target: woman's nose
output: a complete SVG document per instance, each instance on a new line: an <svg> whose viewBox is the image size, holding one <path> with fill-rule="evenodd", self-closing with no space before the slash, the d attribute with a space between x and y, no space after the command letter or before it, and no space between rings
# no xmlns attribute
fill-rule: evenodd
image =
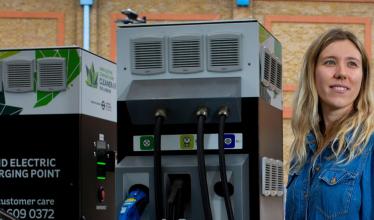
<svg viewBox="0 0 374 220"><path fill-rule="evenodd" d="M347 78L346 71L347 71L344 65L345 64L339 64L337 67L336 71L334 75L335 78L340 79L345 79Z"/></svg>

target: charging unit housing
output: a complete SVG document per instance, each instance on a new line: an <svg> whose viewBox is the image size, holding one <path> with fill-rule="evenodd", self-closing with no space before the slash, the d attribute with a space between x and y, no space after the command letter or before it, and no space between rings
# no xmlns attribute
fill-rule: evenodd
<svg viewBox="0 0 374 220"><path fill-rule="evenodd" d="M6 211L19 219L114 219L114 166L115 162L117 113L116 67L114 63L76 46L66 47L1 49L0 54L2 85L0 92L0 128L1 140L0 171L0 208Z"/></svg>
<svg viewBox="0 0 374 220"><path fill-rule="evenodd" d="M116 167L116 200L117 214L126 196L127 191L134 183L149 186L150 202L144 212L142 220L155 216L154 203L153 141L154 115L157 109L166 109L167 115L162 130L161 142L162 158L163 201L165 205L171 175L185 174L190 176L191 199L185 211L186 219L204 219L197 171L196 146L196 110L203 105L208 108L204 137L206 153L207 180L213 219L226 219L224 199L215 193L214 186L219 179L218 144L217 136L219 119L217 114L221 106L228 106L230 113L225 126L225 150L228 181L234 186L234 192L231 198L235 219L283 219L282 122L282 51L280 42L275 38L256 20L233 20L228 21L188 22L184 23L119 25L117 29L118 109L118 163Z"/></svg>

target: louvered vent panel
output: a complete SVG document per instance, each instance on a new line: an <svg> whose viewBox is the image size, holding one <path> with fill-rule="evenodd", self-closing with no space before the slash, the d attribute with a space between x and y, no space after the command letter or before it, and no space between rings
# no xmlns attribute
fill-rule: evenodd
<svg viewBox="0 0 374 220"><path fill-rule="evenodd" d="M271 195L274 196L277 194L277 176L278 178L277 171L278 173L277 165L274 160L273 162L272 160L271 169Z"/></svg>
<svg viewBox="0 0 374 220"><path fill-rule="evenodd" d="M131 69L133 74L156 74L165 72L165 47L163 38L139 38L131 41L131 55L130 53L131 61Z"/></svg>
<svg viewBox="0 0 374 220"><path fill-rule="evenodd" d="M270 84L273 86L275 86L277 78L277 63L275 58L273 56L271 59L271 67L270 80Z"/></svg>
<svg viewBox="0 0 374 220"><path fill-rule="evenodd" d="M263 49L261 55L261 81L264 86L267 87L270 85L271 64L271 56L269 52L265 49Z"/></svg>
<svg viewBox="0 0 374 220"><path fill-rule="evenodd" d="M277 196L282 196L283 194L283 163L280 161L278 161L278 165L277 170L278 168L277 183Z"/></svg>
<svg viewBox="0 0 374 220"><path fill-rule="evenodd" d="M39 91L61 91L66 89L66 68L65 59L63 58L43 58L37 60L37 76L38 81L37 83L37 87Z"/></svg>
<svg viewBox="0 0 374 220"><path fill-rule="evenodd" d="M270 81L271 65L271 56L267 53L265 53L264 68L264 79L268 82Z"/></svg>
<svg viewBox="0 0 374 220"><path fill-rule="evenodd" d="M33 66L33 62L28 60L13 60L9 61L6 61L3 63L4 67L3 66L4 73L3 71L4 77L4 90L8 91L9 92L29 92L33 90L33 78L34 73Z"/></svg>
<svg viewBox="0 0 374 220"><path fill-rule="evenodd" d="M283 165L282 161L278 160L270 159L272 158L263 157L262 160L262 194L265 196L282 196L283 194Z"/></svg>
<svg viewBox="0 0 374 220"><path fill-rule="evenodd" d="M263 48L261 51L261 81L264 86L271 90L273 90L276 92L281 92L282 86L282 67L281 63L278 58L275 57L267 48Z"/></svg>
<svg viewBox="0 0 374 220"><path fill-rule="evenodd" d="M202 56L203 58L202 50L203 46L202 45L202 37L198 36L179 36L170 38L169 43L169 57L170 55L169 71L175 73L190 73L199 72L203 70L203 63Z"/></svg>
<svg viewBox="0 0 374 220"><path fill-rule="evenodd" d="M282 90L282 64L279 62L277 62L277 69L276 73L277 77L276 86L277 89Z"/></svg>
<svg viewBox="0 0 374 220"><path fill-rule="evenodd" d="M265 170L265 190L269 191L270 193L271 187L270 189L271 185L271 165L270 163L266 163Z"/></svg>
<svg viewBox="0 0 374 220"><path fill-rule="evenodd" d="M241 70L241 35L229 34L224 34L220 35L213 35L208 37L208 70L215 72L226 72L237 71Z"/></svg>
<svg viewBox="0 0 374 220"><path fill-rule="evenodd" d="M265 157L262 160L262 191L263 195L268 196L272 195L271 194L271 167L271 160Z"/></svg>

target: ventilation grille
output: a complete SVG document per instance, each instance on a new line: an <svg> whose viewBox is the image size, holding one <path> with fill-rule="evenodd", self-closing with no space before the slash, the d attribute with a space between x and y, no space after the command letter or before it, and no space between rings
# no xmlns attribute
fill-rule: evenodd
<svg viewBox="0 0 374 220"><path fill-rule="evenodd" d="M280 90L282 89L282 64L279 62L277 62L277 67L276 76L277 74L276 88Z"/></svg>
<svg viewBox="0 0 374 220"><path fill-rule="evenodd" d="M282 161L263 157L262 160L262 194L265 196L282 196L283 194L283 165Z"/></svg>
<svg viewBox="0 0 374 220"><path fill-rule="evenodd" d="M271 66L270 79L270 83L273 87L274 86L276 85L276 69L277 65L276 60L273 56L271 59Z"/></svg>
<svg viewBox="0 0 374 220"><path fill-rule="evenodd" d="M278 58L272 55L268 49L264 48L261 53L261 81L264 86L278 93L280 93L282 89L282 65Z"/></svg>
<svg viewBox="0 0 374 220"><path fill-rule="evenodd" d="M271 168L272 168L270 163L265 163L264 165L263 163L264 170L263 175L264 179L263 177L263 192L265 196L269 196L270 195L271 185Z"/></svg>
<svg viewBox="0 0 374 220"><path fill-rule="evenodd" d="M66 68L65 59L63 58L42 58L37 60L37 78L38 80L37 85L37 89L40 91L61 91L66 89Z"/></svg>
<svg viewBox="0 0 374 220"><path fill-rule="evenodd" d="M180 36L176 37L170 38L169 43L169 57L170 55L169 71L175 73L190 73L199 72L203 71L203 56L202 36Z"/></svg>
<svg viewBox="0 0 374 220"><path fill-rule="evenodd" d="M131 55L130 53L131 61L131 69L133 74L157 74L165 72L165 44L163 38L139 38L131 41Z"/></svg>
<svg viewBox="0 0 374 220"><path fill-rule="evenodd" d="M4 90L8 92L28 92L33 91L33 79L34 73L33 62L29 60L13 60L9 61L5 61L3 64L4 84Z"/></svg>
<svg viewBox="0 0 374 220"><path fill-rule="evenodd" d="M215 72L226 72L237 71L241 70L241 35L229 34L223 34L217 35L208 36L207 40L208 46L208 70Z"/></svg>
<svg viewBox="0 0 374 220"><path fill-rule="evenodd" d="M278 196L282 196L283 194L283 186L284 188L283 183L283 163L281 161L277 161L278 165L276 168L278 169L277 176L277 186L276 191L277 189L277 194Z"/></svg>
<svg viewBox="0 0 374 220"><path fill-rule="evenodd" d="M271 66L271 57L269 53L265 53L264 56L263 72L262 76L263 74L263 82L266 87L270 85Z"/></svg>

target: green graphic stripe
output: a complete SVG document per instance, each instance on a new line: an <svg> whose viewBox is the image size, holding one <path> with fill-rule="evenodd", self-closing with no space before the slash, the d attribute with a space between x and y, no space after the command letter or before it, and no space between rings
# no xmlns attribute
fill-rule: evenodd
<svg viewBox="0 0 374 220"><path fill-rule="evenodd" d="M8 51L4 52L0 52L0 59L3 59L14 55L20 52L18 51Z"/></svg>
<svg viewBox="0 0 374 220"><path fill-rule="evenodd" d="M13 106L3 105L5 104L0 104L0 116L5 115L19 115L21 113L22 109L22 108L17 107Z"/></svg>
<svg viewBox="0 0 374 220"><path fill-rule="evenodd" d="M49 92L41 91L37 91L37 101L34 106L34 108L44 106L46 105L54 99L60 92Z"/></svg>
<svg viewBox="0 0 374 220"><path fill-rule="evenodd" d="M264 30L266 29L260 25L259 28L259 40L260 44L263 44L271 35L266 31L268 30Z"/></svg>

